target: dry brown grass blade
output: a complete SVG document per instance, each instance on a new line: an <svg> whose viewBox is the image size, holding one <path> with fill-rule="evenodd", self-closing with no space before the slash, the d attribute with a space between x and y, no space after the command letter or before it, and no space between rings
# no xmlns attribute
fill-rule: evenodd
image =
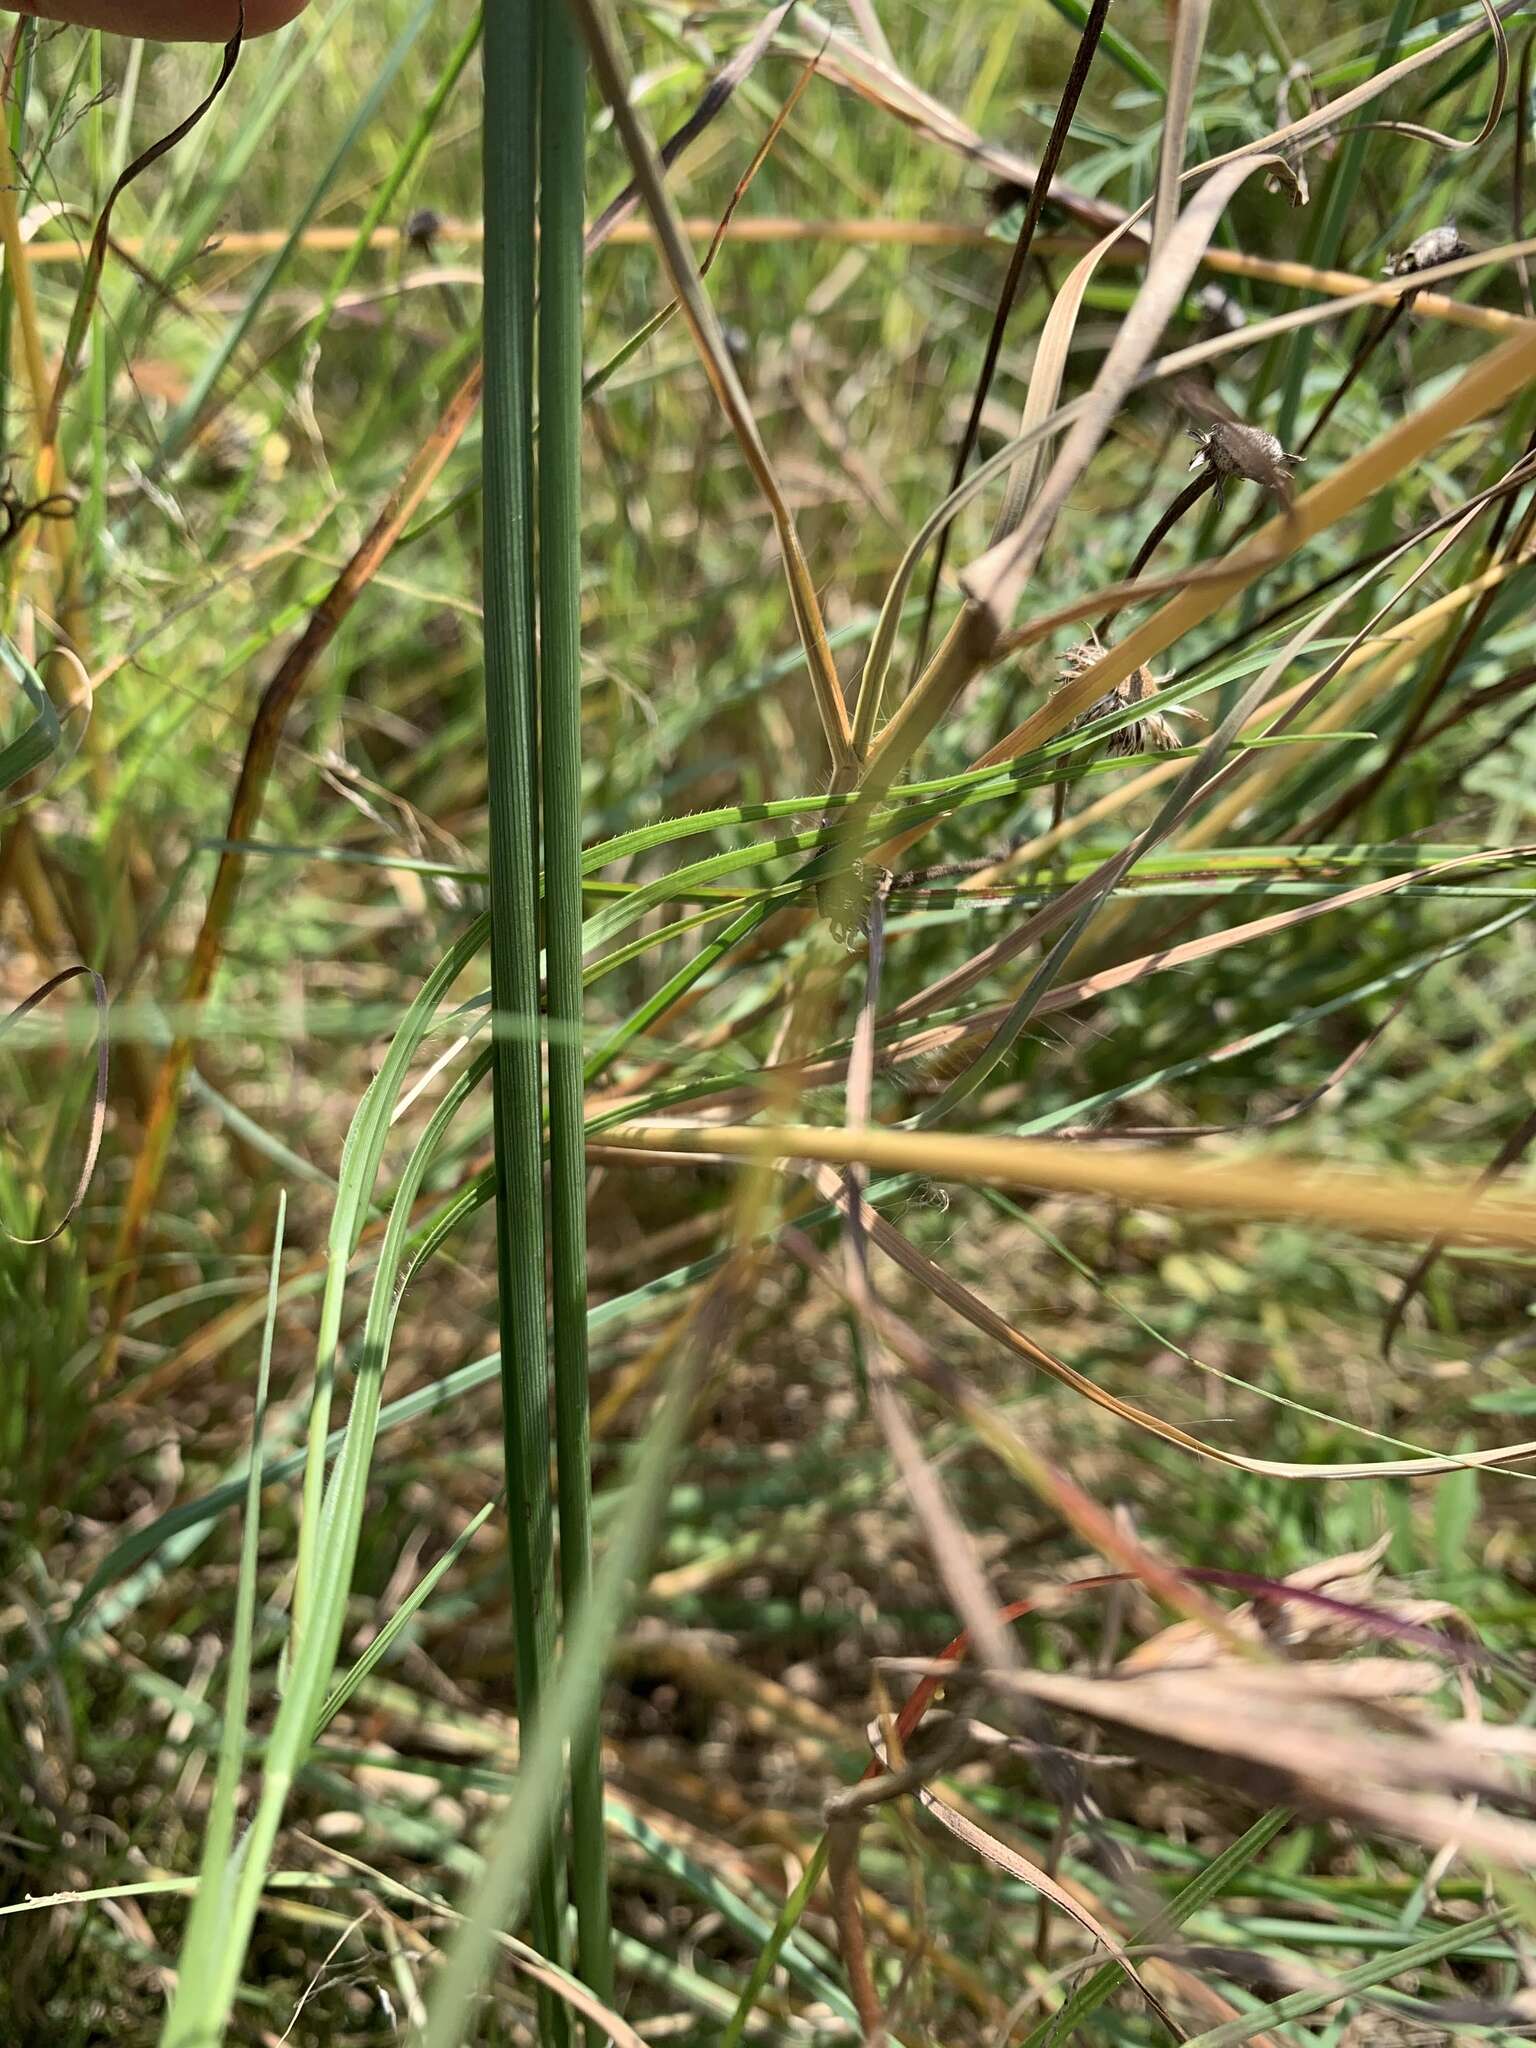
<svg viewBox="0 0 1536 2048"><path fill-rule="evenodd" d="M1156 186L1149 228L1153 265L1159 260L1177 216L1179 188L1198 73L1208 27L1211 0L1184 0L1178 9L1168 75Z"/></svg>
<svg viewBox="0 0 1536 2048"><path fill-rule="evenodd" d="M827 74L871 104L894 116L919 134L977 164L998 181L1032 190L1039 168L1035 162L1003 146L987 141L967 122L881 57L863 48L807 5L801 7L795 25L804 36L816 39L827 51ZM1121 210L1113 204L1082 193L1068 184L1054 182L1052 197L1061 209L1097 232L1122 220Z"/></svg>
<svg viewBox="0 0 1536 2048"><path fill-rule="evenodd" d="M762 1127L639 1122L604 1133L606 1147L765 1161L801 1159L842 1166L858 1160L879 1169L1008 1187L1097 1196L1141 1206L1323 1224L1368 1236L1399 1238L1445 1234L1447 1242L1494 1244L1524 1250L1536 1249L1536 1195L1511 1196L1481 1189L1477 1177L1412 1175L1275 1160L1264 1165L1143 1152L1086 1157L1079 1148L1043 1140L865 1128L857 1132L802 1125Z"/></svg>
<svg viewBox="0 0 1536 2048"><path fill-rule="evenodd" d="M1054 521L1103 440L1112 420L1139 378L1170 318L1181 304L1204 251L1237 191L1260 169L1292 176L1285 157L1268 154L1242 158L1211 174L1170 229L1129 312L1120 323L1089 393L1089 402L1068 433L1053 464L1016 531L1010 530L961 575L962 588L999 632L1011 620ZM1045 409L1053 408L1065 367L1065 354L1076 323L1075 316L1054 337L1049 357L1043 335L1028 396L1033 403L1037 378L1046 386Z"/></svg>
<svg viewBox="0 0 1536 2048"><path fill-rule="evenodd" d="M1208 249L1201 267L1220 274L1336 297L1351 296L1371 286L1372 281L1344 271L1223 248ZM1414 312L1420 319L1427 317L1501 338L1517 333L1531 324L1527 318L1496 307L1481 305L1438 293L1427 293L1415 299ZM1110 250L1107 261L1125 261L1125 244L1121 243Z"/></svg>
<svg viewBox="0 0 1536 2048"><path fill-rule="evenodd" d="M1460 1469L1484 1469L1516 1464L1536 1456L1536 1440L1453 1454L1424 1453L1387 1461L1306 1463L1251 1457L1207 1442L1156 1415L1112 1395L1019 1330L973 1292L931 1260L876 1211L866 1206L864 1220L869 1240L960 1317L989 1338L1119 1420L1186 1451L1226 1467L1272 1479L1353 1481L1438 1476ZM1039 1460L1002 1416L968 1389L952 1396L971 1422L1000 1455L1034 1483L1039 1474ZM711 1150L712 1131L706 1126L690 1133L698 1142L676 1150L672 1156L716 1162L742 1155L735 1144ZM810 1176L822 1196L838 1202L842 1183L825 1169ZM666 1159L667 1151L609 1143L612 1156ZM762 1132L765 1153L771 1150L773 1134ZM920 1365L908 1350L908 1364Z"/></svg>
<svg viewBox="0 0 1536 2048"><path fill-rule="evenodd" d="M995 232L971 222L855 215L835 218L754 214L733 222L731 242L755 245L813 243L853 246L1002 250ZM1204 252L1201 269L1332 297L1349 297L1366 290L1384 291L1380 279L1219 246ZM1415 295L1414 313L1420 321L1432 320L1504 338L1530 324L1527 316L1426 290ZM268 255L289 244L284 230L236 230L207 245L207 258ZM357 236L351 227L319 226L305 231L296 246L318 253L338 253L352 248ZM30 265L48 267L78 263L83 252L74 240L28 243ZM657 238L649 220L622 220L603 240L617 246L652 245ZM1055 233L1036 236L1035 248L1041 255L1080 258L1088 247L1079 236ZM1131 234L1110 243L1101 261L1136 267L1146 262L1147 245ZM441 239L473 246L483 242L483 222L454 219L443 223ZM151 255L156 245L146 237L112 238L111 249L126 262ZM719 224L711 216L686 216L680 225L690 242L708 245ZM368 247L383 252L400 250L410 241L401 227L380 227L371 233ZM436 281L438 271L423 273L422 283ZM1496 252L1477 258L1479 263L1496 260Z"/></svg>
<svg viewBox="0 0 1536 2048"><path fill-rule="evenodd" d="M793 613L810 673L815 702L834 769L846 768L852 761L852 730L810 571L803 554L793 516L779 486L709 297L703 287L693 255L652 144L631 103L625 67L602 0L571 0L600 87L610 107L652 221L673 290L711 384L772 517L782 553Z"/></svg>
<svg viewBox="0 0 1536 2048"><path fill-rule="evenodd" d="M1141 1993L1175 2041L1187 2038L1146 1980L1122 1942L1105 1923L1040 1865L974 1822L922 1782L910 1786L924 1808L952 1837L975 1855L1030 1888L1071 1919L1106 1951ZM886 1760L884 1748L877 1733L872 1739L883 1764Z"/></svg>
<svg viewBox="0 0 1536 2048"><path fill-rule="evenodd" d="M1461 1803L1469 1793L1498 1806L1529 1805L1517 1777L1482 1760L1484 1724L1462 1725L1454 1737L1431 1722L1396 1715L1383 1727L1382 1702L1363 1684L1359 1705L1328 1664L1257 1665L1234 1660L1191 1670L1168 1666L1140 1676L1098 1679L1026 1669L997 1677L999 1690L1021 1690L1051 1706L1086 1716L1150 1762L1232 1787L1256 1802L1358 1820L1435 1848L1457 1839L1464 1850L1519 1870L1536 1858L1536 1826L1502 1811L1471 1812Z"/></svg>
<svg viewBox="0 0 1536 2048"><path fill-rule="evenodd" d="M41 429L50 407L50 386L31 271L42 252L27 245L16 209L15 194L20 188L19 173L11 153L8 127L0 136L0 235L4 244L7 282L14 296L21 355L39 434L37 469L40 490L52 489L56 474L53 455L45 455Z"/></svg>
<svg viewBox="0 0 1536 2048"><path fill-rule="evenodd" d="M868 1269L864 1167L855 1161L846 1168L840 1189L844 1211L845 1292L860 1323L867 1349L871 1405L949 1598L985 1657L1005 1669L1016 1660L1011 1639L997 1617L998 1606L978 1554L937 1473L926 1458L899 1395L884 1352L881 1320ZM870 906L866 982L847 1072L846 1121L853 1129L866 1125L870 1114L874 1061L874 1027L883 964L884 917L890 882L888 875L874 892ZM1059 1798L1073 1798L1077 1787L1063 1782L1052 1787Z"/></svg>
<svg viewBox="0 0 1536 2048"><path fill-rule="evenodd" d="M1496 78L1488 109L1478 133L1474 137L1460 140L1418 123L1384 119L1361 124L1368 128L1405 135L1457 153L1475 150L1491 136L1503 112L1509 76L1509 58L1507 38L1499 12L1489 0L1480 0L1495 44Z"/></svg>
<svg viewBox="0 0 1536 2048"><path fill-rule="evenodd" d="M729 239L742 244L817 243L947 249L1000 248L995 233L973 223L857 216L826 218L757 214L734 221ZM1225 248L1212 248L1202 257L1202 269L1280 286L1345 298L1380 283L1347 272ZM1504 338L1530 324L1526 316L1426 291L1415 297L1415 316ZM291 239L283 230L230 231L208 246L208 255L249 256L275 253ZM357 239L354 228L321 226L306 230L296 245L316 253L349 251ZM82 253L75 242L56 241L29 244L29 261L34 267L78 263ZM622 221L604 240L618 246L651 245L656 238L649 221ZM1054 233L1037 237L1035 247L1041 255L1082 256L1085 248L1081 238ZM1125 234L1108 249L1103 261L1137 266L1146 260L1146 244ZM442 239L473 245L483 241L483 222L455 220L443 223ZM403 228L381 226L369 235L370 249L396 251L410 242ZM154 243L146 237L113 237L112 249L126 261L154 253ZM712 217L688 216L681 223L689 241L708 245L719 224Z"/></svg>
<svg viewBox="0 0 1536 2048"><path fill-rule="evenodd" d="M256 836L268 784L291 709L315 667L432 486L470 423L479 403L482 374L478 361L450 399L406 474L266 686L251 725L225 831L228 846L221 855L181 993L182 1008L194 1014L206 1000L221 961L246 861L238 845ZM194 1036L184 1025L161 1063L125 1203L116 1248L117 1275L112 1294L100 1368L103 1375L112 1368L123 1321L136 1290L139 1259L165 1169L183 1077L194 1054Z"/></svg>
<svg viewBox="0 0 1536 2048"><path fill-rule="evenodd" d="M1181 592L985 754L977 765L993 765L1013 759L1061 733L1079 714L1250 585L1279 550L1292 551L1376 494L1437 444L1508 400L1536 375L1536 331L1518 335L1481 359L1441 396L1405 418L1327 478L1300 495L1289 513L1270 520L1249 544L1226 559L1226 575Z"/></svg>
<svg viewBox="0 0 1536 2048"><path fill-rule="evenodd" d="M655 152L663 172L719 116L737 88L753 70L796 1L782 0L769 11L744 47L712 76L695 109ZM585 236L585 252L588 257L617 231L641 203L641 190L638 180L632 180L592 223Z"/></svg>
<svg viewBox="0 0 1536 2048"><path fill-rule="evenodd" d="M1005 1461L1076 1530L1084 1543L1112 1561L1130 1582L1140 1583L1167 1608L1235 1652L1240 1646L1228 1626L1226 1615L1203 1594L1189 1574L1177 1572L1131 1536L1092 1497L1037 1453L903 1320L878 1303L872 1315L912 1374L972 1423L995 1452L1001 1445ZM978 1297L939 1268L873 1210L865 1208L866 1229L881 1251L985 1334L1001 1336L1011 1349L1080 1392L1092 1385L1006 1324ZM831 1282L830 1270L802 1239L792 1249L809 1272ZM811 1177L820 1191L830 1196L836 1179L824 1168ZM1140 1413L1107 1399L1114 1412L1134 1421ZM1083 1807L1074 1785L1071 1803L1062 1802L1063 1813ZM1009 1616L1006 1608L987 1624L989 1634ZM974 1644L978 1638L967 1617L966 1638ZM999 1669L1016 1662L1011 1648Z"/></svg>

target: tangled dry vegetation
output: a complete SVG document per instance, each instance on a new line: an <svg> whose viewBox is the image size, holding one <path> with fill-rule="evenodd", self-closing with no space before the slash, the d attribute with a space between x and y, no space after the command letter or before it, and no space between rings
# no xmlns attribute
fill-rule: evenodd
<svg viewBox="0 0 1536 2048"><path fill-rule="evenodd" d="M1266 0L689 10L562 0L468 11L342 1L212 60L24 25L9 40L0 189L3 587L0 1424L5 1436L0 2010L16 2043L685 2042L1395 2044L1536 2028L1530 1706L1530 937L1536 346L1527 197L1533 31L1518 0L1279 9Z"/></svg>

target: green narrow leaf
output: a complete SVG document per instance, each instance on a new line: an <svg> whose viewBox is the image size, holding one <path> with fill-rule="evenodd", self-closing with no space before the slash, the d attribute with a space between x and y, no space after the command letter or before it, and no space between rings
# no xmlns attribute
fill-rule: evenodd
<svg viewBox="0 0 1536 2048"><path fill-rule="evenodd" d="M538 86L535 0L500 0L488 13L484 34L485 386L483 429L486 743L489 826L496 1222L503 1420L518 1708L525 1757L542 1732L541 1699L555 1644L555 1615L544 1271L543 1099L540 1052L533 502L533 340ZM554 1787L542 1809L531 1906L534 1941L553 1961L564 1962L563 1919L552 1830L563 1802ZM566 2013L546 1993L540 1999L542 2036L561 2047L569 2035ZM557 1754L550 1767L563 1787L564 1760Z"/></svg>
<svg viewBox="0 0 1536 2048"><path fill-rule="evenodd" d="M197 1890L183 1939L180 1976L183 1993L192 2003L207 1994L211 1962L217 1954L236 1862L231 1856L246 1739L259 1546L260 1499L263 1481L262 1453L287 1206L286 1190L279 1192L252 1425L252 1450L247 1482L234 1623L227 1673L222 1731L213 1792L210 1800Z"/></svg>
<svg viewBox="0 0 1536 2048"><path fill-rule="evenodd" d="M1471 1540L1479 1509L1479 1479L1476 1469L1464 1468L1446 1474L1436 1486L1434 1500L1434 1534L1437 1561L1442 1574L1452 1577L1466 1572L1474 1563ZM1463 1436L1458 1449L1472 1449L1472 1439Z"/></svg>
<svg viewBox="0 0 1536 2048"><path fill-rule="evenodd" d="M1295 1993L1196 2036L1186 2048L1234 2048L1261 2032L1320 2010L1353 1991L1372 1989L1408 1972L1453 1955L1474 1942L1509 1925L1510 1914L1497 1911L1443 1930L1420 1942L1331 1977L1319 1985Z"/></svg>
<svg viewBox="0 0 1536 2048"><path fill-rule="evenodd" d="M550 1257L562 1610L569 1618L583 1607L591 1590L591 1519L587 1333L586 1168L584 1123L581 652L581 457L585 115L585 63L565 0L539 0L540 72L539 405L538 511L540 756L542 769L550 1194ZM570 1857L580 1975L594 1992L608 2000L613 1988L600 1727L596 1711L572 1736ZM588 2021L589 2048L603 2048L603 2029Z"/></svg>
<svg viewBox="0 0 1536 2048"><path fill-rule="evenodd" d="M312 1733L330 1683L346 1616L381 1405L382 1383L402 1290L410 1269L411 1212L422 1181L459 1109L489 1071L484 1054L457 1078L431 1116L399 1179L374 1274L351 1409L332 1477L318 1511L310 1601L302 1629L295 1614L289 1680L266 1749L260 1789L249 1828L226 1865L223 1912L188 1932L178 1959L177 1987L164 2023L161 2048L217 2048L227 2025L288 1794L312 1744ZM349 1128L332 1225L331 1272L345 1274L363 1217L367 1214L392 1112L407 1067L443 999L483 939L478 921L431 975L412 1005ZM312 1438L306 1454L306 1505L312 1476L324 1464L325 1440ZM336 1336L323 1313L317 1366L327 1362Z"/></svg>
<svg viewBox="0 0 1536 2048"><path fill-rule="evenodd" d="M563 1745L595 1714L609 1649L629 1610L657 1544L674 1463L683 1442L709 1352L705 1342L689 1345L646 1435L636 1447L613 1531L587 1600L568 1624L559 1668L521 1759L517 1786L485 1849L484 1868L466 1903L463 1921L434 1984L422 2048L460 2048L467 2010L491 1963L495 1930L516 1921L563 1792Z"/></svg>
<svg viewBox="0 0 1536 2048"><path fill-rule="evenodd" d="M1258 1855L1293 1818L1288 1809L1276 1808L1263 1815L1239 1839L1229 1845L1175 1895L1157 1921L1135 1934L1133 1945L1158 1939L1160 1929L1176 1929L1229 1886L1230 1881ZM1124 1973L1117 1963L1103 1964L1068 2000L1062 2009L1029 2034L1023 2048L1046 2048L1046 2043L1063 2043L1074 2038L1074 2032L1124 1981Z"/></svg>
<svg viewBox="0 0 1536 2048"><path fill-rule="evenodd" d="M360 134L369 126L423 26L437 12L435 0L421 0L383 63L338 144L298 212L283 243L264 268L239 314L225 327L217 347L206 357L183 402L165 426L156 468L173 463L195 429L203 409L223 373L250 330Z"/></svg>
<svg viewBox="0 0 1536 2048"><path fill-rule="evenodd" d="M6 636L0 634L0 662L16 683L37 714L18 734L0 746L0 793L32 772L61 747L62 735L57 713L37 673Z"/></svg>

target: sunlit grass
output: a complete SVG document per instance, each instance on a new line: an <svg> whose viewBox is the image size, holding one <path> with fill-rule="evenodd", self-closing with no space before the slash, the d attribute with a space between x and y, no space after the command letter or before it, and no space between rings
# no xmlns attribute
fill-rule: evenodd
<svg viewBox="0 0 1536 2048"><path fill-rule="evenodd" d="M857 1912L824 1882L823 1803L867 1765L866 1725L956 1630L947 1570L870 1414L869 1319L903 1379L923 1450L998 1599L1123 1558L1174 1609L1202 1564L1271 1580L1391 1538L1384 1568L1506 1650L1530 1632L1525 1585L1529 798L1531 334L1523 319L1514 95L1481 141L1499 70L1485 10L1219 8L1181 86L1162 0L1123 0L1101 42L1003 341L968 484L945 502L1016 225L983 189L1048 135L1088 8L796 11L727 97L705 87L762 20L549 1L490 11L483 62L469 11L335 1L245 54L216 108L120 198L97 304L81 256L111 176L206 92L217 57L30 30L18 42L0 334L17 510L64 482L76 516L28 519L0 559L0 1009L75 960L100 968L113 1004L113 1080L103 1162L62 1238L0 1248L0 1424L7 1463L6 1907L33 1946L0 2000L17 2040L417 2037L421 2040L844 2038L873 1998L894 2041L1149 2041L1159 2023L1069 1916L902 1804L873 1808L859 1837ZM1151 1928L1336 1973L1346 2002L1411 1982L1410 2017L1513 1996L1481 1863L1431 1872L1426 1834L1263 1809L1156 1756L1091 1775L1106 1818L1057 1834L1051 1788L985 1756L943 1795L1065 1883L1119 1941ZM0 1223L27 1239L67 1207L88 1119L93 1016L83 978L4 1034ZM1170 368L1307 454L1288 507L1240 477L1172 527L1090 657L1061 665L1189 476ZM1209 2048L1322 2009L1173 1959L1153 1988ZM1030 1667L1083 1672L1157 1628L1150 1596L1018 1620ZM1086 261L1098 210L1148 202L1160 161L1184 164L1185 277L1160 254ZM1351 375L1385 259L1452 217L1470 245ZM860 897L890 867L869 1132L844 1129L866 958ZM1200 219L1207 163L1297 121L1311 204L1295 211L1245 164ZM714 109L659 191L583 263L580 233L701 102ZM850 1161L866 1164L871 1298L851 1307L834 1251ZM953 521L931 671L908 686L935 533ZM1145 665L1180 744L1167 752L1122 684ZM38 435L72 333L83 344L51 453ZM1494 1726L1524 1710L1511 1673L1474 1675ZM1260 338L1201 327L1215 281ZM734 229L701 283L701 231L734 204ZM1363 87L1339 139L1313 109Z"/></svg>

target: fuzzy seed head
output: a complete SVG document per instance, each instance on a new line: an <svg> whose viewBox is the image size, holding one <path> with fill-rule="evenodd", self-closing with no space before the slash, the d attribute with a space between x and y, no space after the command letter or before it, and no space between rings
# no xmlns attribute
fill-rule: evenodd
<svg viewBox="0 0 1536 2048"><path fill-rule="evenodd" d="M1218 503L1223 501L1225 486L1234 476L1255 482L1285 500L1290 496L1291 468L1304 458L1286 452L1277 437L1265 430L1234 421L1219 420L1193 433L1199 449L1189 466L1192 472L1203 463L1214 473Z"/></svg>
<svg viewBox="0 0 1536 2048"><path fill-rule="evenodd" d="M1161 685L1145 666L1141 666L1076 718L1068 731L1075 731L1117 711L1147 702L1148 708L1144 715L1116 730L1105 743L1107 755L1115 758L1151 751L1166 751L1182 743L1167 714L1150 706ZM1094 635L1088 640L1068 650L1062 658L1062 681L1074 680L1101 658L1105 650Z"/></svg>
<svg viewBox="0 0 1536 2048"><path fill-rule="evenodd" d="M1246 315L1234 296L1218 283L1209 282L1200 287L1195 296L1196 303L1203 318L1216 333L1233 333L1246 325Z"/></svg>
<svg viewBox="0 0 1536 2048"><path fill-rule="evenodd" d="M1406 249L1389 257L1383 269L1383 275L1392 278L1409 276L1455 259L1470 252L1454 222L1448 222L1421 235Z"/></svg>

